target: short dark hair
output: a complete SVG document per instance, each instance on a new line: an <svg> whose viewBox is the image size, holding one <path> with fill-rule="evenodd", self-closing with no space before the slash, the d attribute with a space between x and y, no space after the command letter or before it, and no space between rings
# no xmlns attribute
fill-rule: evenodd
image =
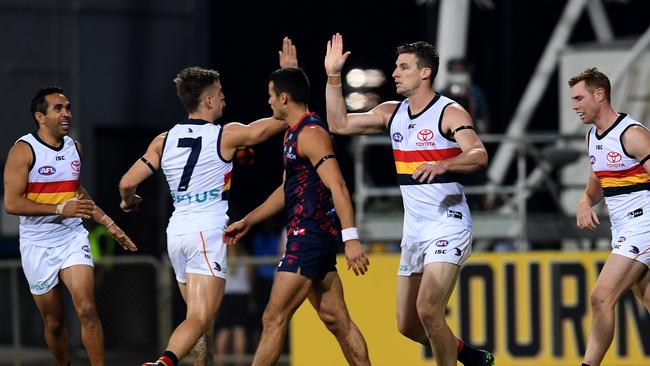
<svg viewBox="0 0 650 366"><path fill-rule="evenodd" d="M220 80L220 75L217 71L194 66L188 67L179 72L174 80L175 84L176 84L177 94L188 113L192 113L197 109L200 102L200 98L205 89L212 86L214 82Z"/></svg>
<svg viewBox="0 0 650 366"><path fill-rule="evenodd" d="M282 68L284 69L279 69L271 73L269 77L269 82L273 82L274 87L274 91L277 95L285 91L295 103L307 105L310 97L310 84L307 76L301 68Z"/></svg>
<svg viewBox="0 0 650 366"><path fill-rule="evenodd" d="M57 94L63 94L63 89L57 86L46 86L48 87L43 87L36 92L32 98L30 108L31 114L38 128L38 121L36 120L35 113L40 112L44 114L47 114L48 103L45 99L46 95Z"/></svg>
<svg viewBox="0 0 650 366"><path fill-rule="evenodd" d="M584 81L586 86L589 91L593 93L594 90L598 88L603 88L605 92L605 96L608 103L610 103L610 96L611 88L610 81L606 75L600 71L596 67L592 67L586 69L577 75L571 78L568 82L569 86L572 87L579 83L579 82Z"/></svg>
<svg viewBox="0 0 650 366"><path fill-rule="evenodd" d="M439 66L439 55L430 43L422 41L412 43L408 43L398 46L396 52L397 56L404 53L413 54L416 56L418 69L426 68L431 68L431 81L432 85L437 74Z"/></svg>

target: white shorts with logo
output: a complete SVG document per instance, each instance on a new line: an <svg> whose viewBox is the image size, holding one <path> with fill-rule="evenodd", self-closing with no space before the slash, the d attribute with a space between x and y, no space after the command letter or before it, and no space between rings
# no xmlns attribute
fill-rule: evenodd
<svg viewBox="0 0 650 366"><path fill-rule="evenodd" d="M403 240L401 244L401 256L397 276L409 276L415 273L423 273L425 265L434 262L443 262L455 264L461 266L469 257L471 253L471 246L473 238L472 232L468 230L464 230L457 233L451 234L421 242L410 242Z"/></svg>
<svg viewBox="0 0 650 366"><path fill-rule="evenodd" d="M175 272L176 278L179 283L187 283L187 273L191 273L219 277L225 279L227 278L228 270L226 255L226 246L222 241L223 228L177 235L171 234L167 234L168 248L168 254Z"/></svg>
<svg viewBox="0 0 650 366"><path fill-rule="evenodd" d="M22 266L32 294L37 295L41 295L47 293L59 283L59 271L66 268L76 265L87 265L93 267L93 261L90 246L88 239L87 232L84 230L83 232L75 233L68 238L68 242L62 245L51 247L45 247L33 245L26 241L21 242L20 247Z"/></svg>
<svg viewBox="0 0 650 366"><path fill-rule="evenodd" d="M612 227L612 253L627 257L640 262L650 267L650 222L636 222L633 220L619 227Z"/></svg>

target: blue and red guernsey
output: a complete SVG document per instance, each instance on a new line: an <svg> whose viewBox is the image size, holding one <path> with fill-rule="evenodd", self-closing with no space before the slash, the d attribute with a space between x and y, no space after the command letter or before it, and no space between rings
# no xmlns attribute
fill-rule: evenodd
<svg viewBox="0 0 650 366"><path fill-rule="evenodd" d="M287 217L287 240L310 241L333 241L338 239L339 227L330 190L324 185L310 161L301 155L298 149L298 138L301 131L305 128L311 126L317 126L329 132L327 125L317 116L313 113L309 113L302 116L299 122L285 133L284 143L283 158L285 170L284 194Z"/></svg>

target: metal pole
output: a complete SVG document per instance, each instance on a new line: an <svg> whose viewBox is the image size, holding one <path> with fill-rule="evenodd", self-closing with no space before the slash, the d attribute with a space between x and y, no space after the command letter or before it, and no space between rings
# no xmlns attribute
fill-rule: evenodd
<svg viewBox="0 0 650 366"><path fill-rule="evenodd" d="M11 297L12 326L13 354L13 366L21 366L21 343L20 320L21 315L20 311L18 293L18 281L17 268L13 266L10 270L10 279L11 283L10 287Z"/></svg>
<svg viewBox="0 0 650 366"><path fill-rule="evenodd" d="M164 253L161 265L156 267L156 273L158 292L157 300L158 320L159 327L158 332L158 339L159 349L163 350L166 346L173 330L172 311L171 307L172 289L171 273L173 273L170 262L166 253Z"/></svg>
<svg viewBox="0 0 650 366"><path fill-rule="evenodd" d="M435 89L441 89L447 84L447 61L453 58L464 58L466 54L467 36L468 30L470 6L469 0L441 0L439 7L438 26L436 47L440 56L440 65L437 76L435 80Z"/></svg>
<svg viewBox="0 0 650 366"><path fill-rule="evenodd" d="M556 66L560 50L567 44L571 32L588 0L572 0L567 5L536 68L535 72L524 93L513 118L509 124L506 134L510 137L515 137L523 135L530 119L538 103L541 99ZM501 184L515 152L516 146L513 142L504 142L499 147L488 169L488 176L491 184Z"/></svg>
<svg viewBox="0 0 650 366"><path fill-rule="evenodd" d="M620 61L618 69L614 72L610 79L611 83L611 89L614 89L617 84L623 79L623 77L628 70L632 63L637 60L650 44L650 26L639 39L633 47Z"/></svg>
<svg viewBox="0 0 650 366"><path fill-rule="evenodd" d="M517 153L517 167L518 175L517 181L518 211L518 216L520 220L519 226L520 230L516 246L519 251L525 251L529 249L529 244L527 238L527 199L526 192L527 188L526 167L525 142L519 142Z"/></svg>
<svg viewBox="0 0 650 366"><path fill-rule="evenodd" d="M588 2L587 8L588 14L591 21L592 27L594 31L599 42L602 43L610 42L614 40L614 36L612 28L601 0L592 0Z"/></svg>

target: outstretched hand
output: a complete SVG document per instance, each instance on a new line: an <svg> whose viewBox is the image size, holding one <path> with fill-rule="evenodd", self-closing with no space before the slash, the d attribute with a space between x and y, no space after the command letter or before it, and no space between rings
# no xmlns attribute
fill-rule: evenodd
<svg viewBox="0 0 650 366"><path fill-rule="evenodd" d="M352 269L356 275L364 275L368 271L369 261L366 255L362 245L359 240L350 240L345 242L344 247L345 256L347 261L347 269Z"/></svg>
<svg viewBox="0 0 650 366"><path fill-rule="evenodd" d="M282 69L288 68L294 68L298 67L298 63L296 46L292 44L292 40L288 37L284 37L283 40L282 49L279 53L279 64Z"/></svg>
<svg viewBox="0 0 650 366"><path fill-rule="evenodd" d="M124 250L134 252L138 250L137 246L134 243L126 234L120 227L113 223L112 225L108 225L106 228L108 232L120 245Z"/></svg>
<svg viewBox="0 0 650 366"><path fill-rule="evenodd" d="M241 238L250 230L250 226L246 220L244 219L233 223L226 228L223 233L222 237L222 241L227 245L231 245L235 244L240 241Z"/></svg>
<svg viewBox="0 0 650 366"><path fill-rule="evenodd" d="M343 36L337 32L335 35L333 35L331 40L327 42L326 56L324 62L325 69L328 75L340 75L342 69L344 64L348 57L352 53L349 51L343 52Z"/></svg>

